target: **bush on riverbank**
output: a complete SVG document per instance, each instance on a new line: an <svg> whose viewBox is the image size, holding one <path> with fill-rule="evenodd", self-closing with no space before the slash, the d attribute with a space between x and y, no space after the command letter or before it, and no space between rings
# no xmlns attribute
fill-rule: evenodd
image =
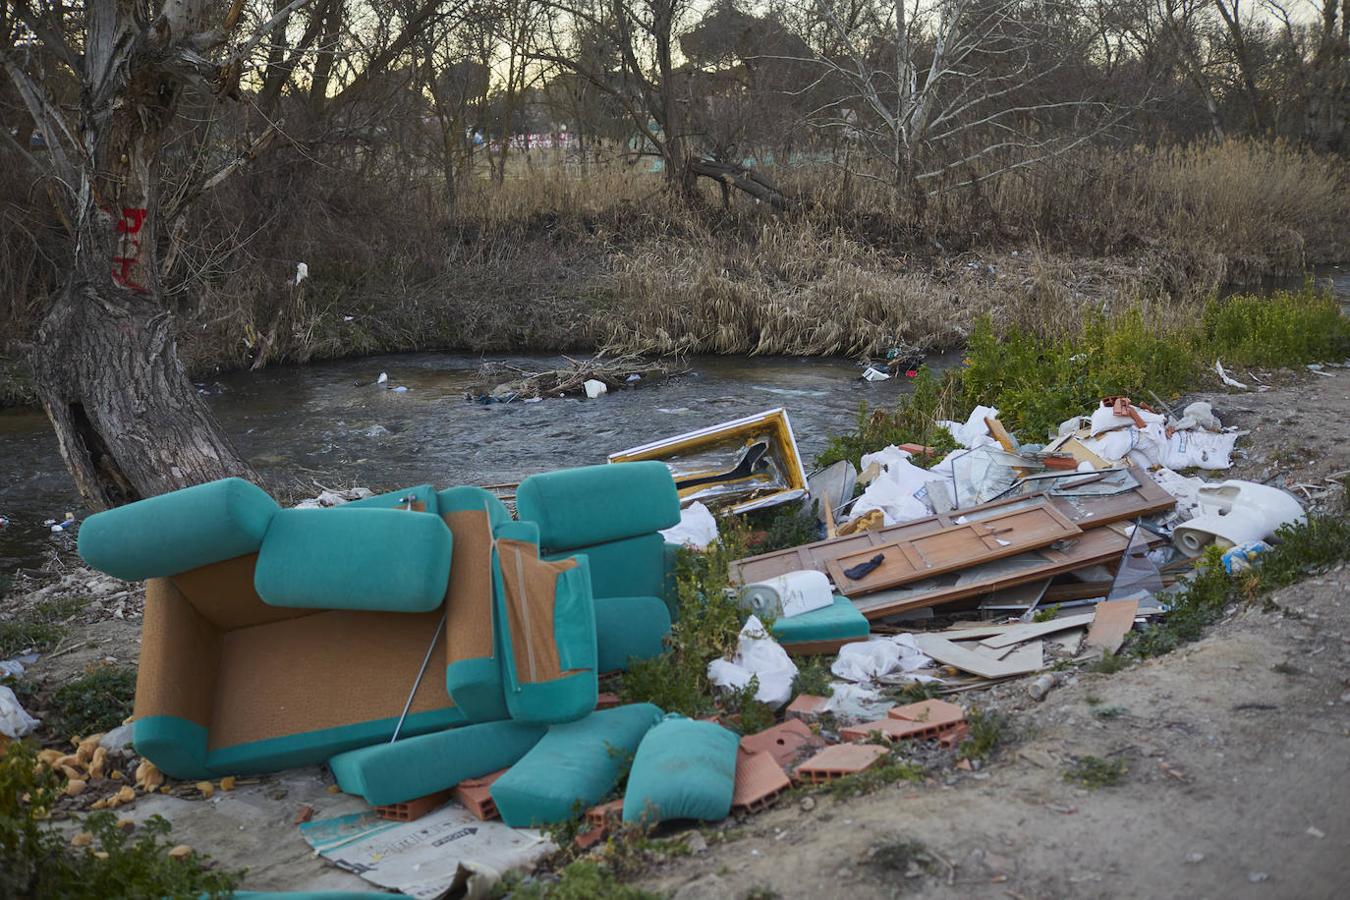
<svg viewBox="0 0 1350 900"><path fill-rule="evenodd" d="M1333 297L1305 287L1302 291L1211 300L1194 320L1161 320L1137 306L1115 316L1093 313L1073 332L1049 339L1017 326L1000 333L988 317L973 329L963 368L944 373L940 380L923 372L912 394L904 396L895 410L862 412L856 430L833 438L818 464L848 457L857 464L860 456L896 442L932 443L935 419L963 419L972 407L982 404L998 407L1003 424L1029 442L1040 442L1063 421L1091 409L1102 397L1124 395L1148 404L1152 393L1171 398L1201 382L1219 359L1229 366L1293 367L1320 361L1340 361L1350 357L1350 323Z"/></svg>

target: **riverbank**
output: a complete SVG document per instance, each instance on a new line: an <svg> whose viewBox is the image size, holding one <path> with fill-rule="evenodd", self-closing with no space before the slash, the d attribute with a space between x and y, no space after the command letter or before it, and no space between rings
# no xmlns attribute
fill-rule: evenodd
<svg viewBox="0 0 1350 900"><path fill-rule="evenodd" d="M1350 583L1347 564L1314 562L1303 581L1267 596L1228 605L1220 622L1183 650L1107 672L1081 662L1064 673L1069 682L1038 704L1017 681L960 696L998 722L995 750L967 770L954 755L932 759L920 778L858 791L798 793L761 814L629 845L618 843L599 856L637 888L690 898L829 896L843 887L860 897L891 897L899 883L916 897L1133 896L1174 894L1177 886L1220 886L1239 897L1265 892L1330 898L1343 872L1343 842L1350 824L1339 786L1350 776L1344 751L1350 738L1350 643L1350 608L1341 600ZM135 800L117 814L141 824L157 813L173 823L172 841L212 855L223 870L250 869L242 884L254 889L369 889L369 885L316 859L292 824L307 805L318 818L358 811L360 801L330 792L331 776L318 767L251 780L207 797L191 785ZM1247 431L1228 476L1270 482L1294 491L1319 515L1345 515L1344 474L1350 470L1350 369L1326 368L1326 376L1291 370L1254 372L1274 386L1266 391L1215 390L1183 397L1210 401L1225 423ZM6 620L39 607L55 611L46 651L24 676L33 711L50 717L57 689L99 671L135 669L144 589L87 571L63 554L42 573L18 580L0 602ZM1121 767L1089 785L1065 779L1085 758ZM90 704L83 715L121 712Z"/></svg>
<svg viewBox="0 0 1350 900"><path fill-rule="evenodd" d="M922 210L899 209L885 193L828 169L797 168L769 171L799 203L786 215L740 198L723 208L712 190L691 205L668 196L659 177L617 165L592 168L526 167L503 184L470 183L451 212L424 183L350 183L336 199L318 182L269 186L261 173L230 181L192 224L201 246L234 249L194 253L195 278L171 286L180 317L180 354L197 380L235 369L403 351L532 352L744 353L858 357L905 343L933 353L962 349L976 321L987 316L999 331L1015 326L1047 337L1080 327L1085 317L1138 305L1161 317L1193 317L1212 295L1350 260L1350 176L1343 161L1275 144L1233 141L1171 149L1088 150L998 182L984 191L936 198ZM62 248L44 245L34 271L8 280L9 306L0 306L0 403L32 400L15 360L40 315L42 293L60 283Z"/></svg>

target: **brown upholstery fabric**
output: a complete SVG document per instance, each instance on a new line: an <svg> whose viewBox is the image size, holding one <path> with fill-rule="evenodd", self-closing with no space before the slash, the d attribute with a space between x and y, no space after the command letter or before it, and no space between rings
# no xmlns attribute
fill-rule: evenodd
<svg viewBox="0 0 1350 900"><path fill-rule="evenodd" d="M399 716L439 622L441 610L420 614L349 611L321 611L311 615L232 631L223 637L209 739L211 749L263 739ZM445 640L440 640L415 697L411 713L453 706L444 686Z"/></svg>
<svg viewBox="0 0 1350 900"><path fill-rule="evenodd" d="M453 535L452 558L446 603L447 615L445 640L447 665L464 659L489 658L494 655L492 612L492 534L487 510L463 510L444 514L443 518Z"/></svg>
<svg viewBox="0 0 1350 900"><path fill-rule="evenodd" d="M507 617L517 678L521 684L557 679L561 675L559 654L554 635L554 612L557 575L578 565L574 558L547 563L538 559L538 547L532 543L509 540L498 541L498 551L506 597Z"/></svg>
<svg viewBox="0 0 1350 900"><path fill-rule="evenodd" d="M316 610L268 606L254 591L254 575L258 554L254 553L205 566L174 576L172 581L204 618L221 631L231 631L239 628L311 615Z"/></svg>
<svg viewBox="0 0 1350 900"><path fill-rule="evenodd" d="M211 724L217 675L221 658L221 637L218 630L189 603L169 578L152 578L147 583L134 713L139 718L160 715L178 716L208 728Z"/></svg>

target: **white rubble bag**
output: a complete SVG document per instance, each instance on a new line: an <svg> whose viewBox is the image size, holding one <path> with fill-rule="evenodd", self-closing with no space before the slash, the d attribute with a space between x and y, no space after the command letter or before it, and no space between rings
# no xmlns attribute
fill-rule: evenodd
<svg viewBox="0 0 1350 900"><path fill-rule="evenodd" d="M791 696L793 683L798 671L788 654L769 634L759 619L753 615L748 618L739 635L738 648L732 659L715 659L708 664L707 676L715 686L737 690L745 688L753 678L758 678L758 687L754 699L776 709L787 703Z"/></svg>

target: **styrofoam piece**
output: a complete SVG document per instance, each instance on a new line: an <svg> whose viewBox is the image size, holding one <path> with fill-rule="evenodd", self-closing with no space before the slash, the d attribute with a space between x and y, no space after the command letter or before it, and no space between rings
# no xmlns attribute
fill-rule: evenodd
<svg viewBox="0 0 1350 900"><path fill-rule="evenodd" d="M607 393L608 389L604 382L594 379L588 379L583 384L586 395L589 399L595 399Z"/></svg>

